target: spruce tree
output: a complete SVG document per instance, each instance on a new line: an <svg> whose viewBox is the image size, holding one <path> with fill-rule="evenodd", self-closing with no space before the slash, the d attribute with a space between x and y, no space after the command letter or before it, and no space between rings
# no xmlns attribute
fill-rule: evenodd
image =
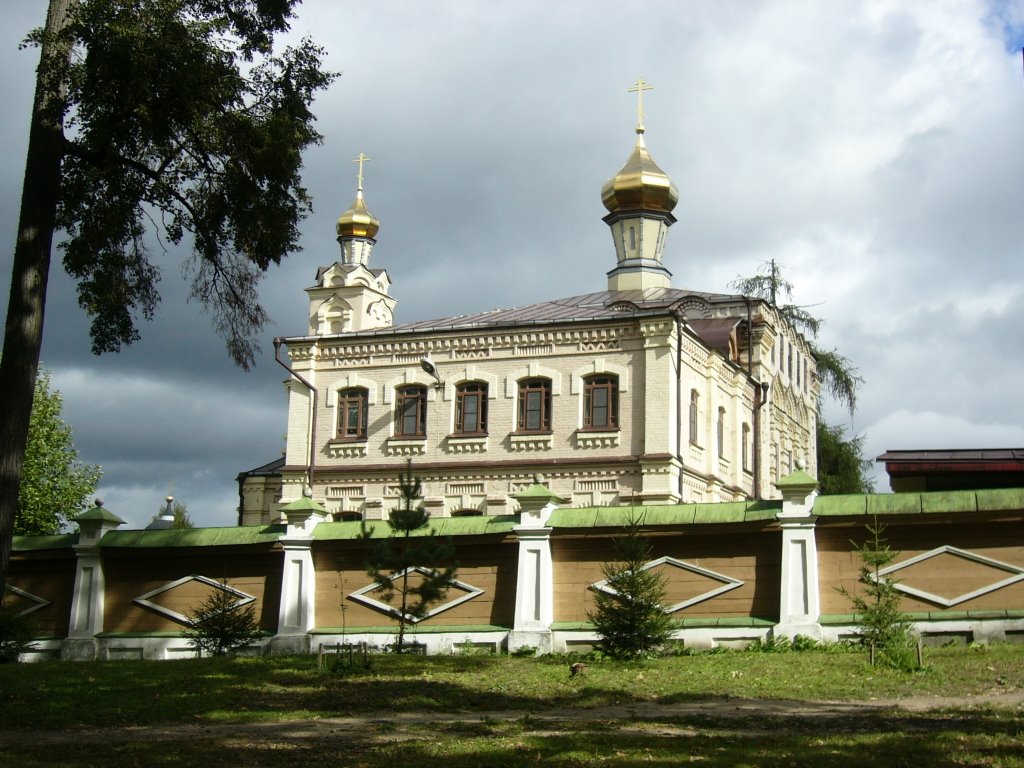
<svg viewBox="0 0 1024 768"><path fill-rule="evenodd" d="M381 599L390 604L397 594L398 604L391 608L390 616L397 621L399 630L396 648L398 652L406 651L405 636L408 625L422 619L427 613L430 606L444 599L450 586L455 582L457 565L452 562L456 550L448 537L438 536L433 528L429 528L430 515L421 502L417 503L422 491L421 481L414 476L410 459L405 474L399 477L400 507L391 510L387 521L390 529L390 537L375 541L366 564L366 572L378 586ZM373 534L364 526L363 535L368 538Z"/></svg>
<svg viewBox="0 0 1024 768"><path fill-rule="evenodd" d="M676 623L662 608L667 588L663 575L645 567L651 560L651 547L643 531L641 520L631 517L624 528L623 535L612 541L618 562L604 564L601 569L605 579L604 589L595 590L594 609L587 614L600 638L598 647L607 656L617 659L634 659L653 653L668 640Z"/></svg>
<svg viewBox="0 0 1024 768"><path fill-rule="evenodd" d="M912 646L911 625L908 618L900 609L901 596L896 587L896 581L883 576L879 573L898 556L899 552L892 550L883 535L885 527L876 520L866 527L870 537L859 546L852 542L861 557L860 581L863 585L863 591L855 594L842 587L839 591L850 600L857 615L858 626L864 641L874 652L876 658L888 666L906 671L914 670L917 666Z"/></svg>
<svg viewBox="0 0 1024 768"><path fill-rule="evenodd" d="M238 606L239 594L230 589L227 580L222 580L221 588L213 589L195 610L191 618L192 628L185 633L189 643L200 654L205 651L214 656L222 656L231 654L249 645L261 635L253 604Z"/></svg>

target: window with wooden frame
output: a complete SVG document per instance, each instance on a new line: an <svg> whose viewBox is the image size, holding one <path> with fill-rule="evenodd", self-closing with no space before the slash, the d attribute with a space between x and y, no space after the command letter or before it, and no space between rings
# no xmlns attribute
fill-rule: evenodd
<svg viewBox="0 0 1024 768"><path fill-rule="evenodd" d="M699 393L695 390L691 390L689 413L689 440L691 444L698 444Z"/></svg>
<svg viewBox="0 0 1024 768"><path fill-rule="evenodd" d="M488 388L486 383L478 381L471 381L460 384L456 387L455 420L454 433L461 435L481 435L487 433L487 402Z"/></svg>
<svg viewBox="0 0 1024 768"><path fill-rule="evenodd" d="M718 416L716 428L716 445L719 458L725 458L725 425L726 411L721 406L718 410Z"/></svg>
<svg viewBox="0 0 1024 768"><path fill-rule="evenodd" d="M395 436L404 437L424 437L426 432L427 389L423 386L414 385L398 387L396 392L395 427Z"/></svg>
<svg viewBox="0 0 1024 768"><path fill-rule="evenodd" d="M618 379L616 375L601 374L585 377L584 382L583 429L588 430L612 430L618 428Z"/></svg>
<svg viewBox="0 0 1024 768"><path fill-rule="evenodd" d="M368 412L368 390L364 388L350 388L339 391L338 396L338 425L337 436L342 439L353 440L365 440L367 436Z"/></svg>
<svg viewBox="0 0 1024 768"><path fill-rule="evenodd" d="M546 378L530 378L519 381L518 402L517 431L522 432L551 432L551 380Z"/></svg>

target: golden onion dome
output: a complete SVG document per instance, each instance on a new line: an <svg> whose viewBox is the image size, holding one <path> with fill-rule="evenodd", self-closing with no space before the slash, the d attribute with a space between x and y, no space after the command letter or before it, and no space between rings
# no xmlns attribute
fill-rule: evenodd
<svg viewBox="0 0 1024 768"><path fill-rule="evenodd" d="M667 175L656 164L647 150L643 138L643 128L638 126L636 145L630 157L615 176L604 184L602 191L602 202L610 213L631 210L643 210L670 213L678 203L678 190Z"/></svg>
<svg viewBox="0 0 1024 768"><path fill-rule="evenodd" d="M339 217L336 227L338 237L345 237L374 238L379 230L380 223L369 210L364 202L361 189L360 189L353 205Z"/></svg>

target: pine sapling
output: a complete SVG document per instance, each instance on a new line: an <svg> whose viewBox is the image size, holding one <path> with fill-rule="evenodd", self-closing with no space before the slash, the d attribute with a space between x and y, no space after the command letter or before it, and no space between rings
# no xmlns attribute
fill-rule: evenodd
<svg viewBox="0 0 1024 768"><path fill-rule="evenodd" d="M430 606L444 599L448 590L456 581L456 565L452 562L455 550L449 538L438 536L433 528L429 528L430 515L421 502L417 503L422 493L421 481L413 475L411 460L405 474L399 477L400 507L390 510L388 520L390 536L375 542L366 565L367 574L378 585L380 598L388 604L398 595L398 605L391 609L390 614L398 623L398 636L396 648L400 652L406 651L405 636L409 624L414 624L426 616ZM364 536L369 538L371 534L364 526Z"/></svg>

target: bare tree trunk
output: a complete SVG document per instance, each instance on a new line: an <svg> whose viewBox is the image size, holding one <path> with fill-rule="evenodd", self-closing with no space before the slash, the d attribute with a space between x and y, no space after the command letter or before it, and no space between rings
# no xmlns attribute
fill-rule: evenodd
<svg viewBox="0 0 1024 768"><path fill-rule="evenodd" d="M18 230L0 370L0 477L0 598L4 594L22 471L42 338L47 283L58 202L63 148L64 75L70 51L66 44L55 44L50 35L64 29L76 0L50 0L45 27L47 35L41 50L31 122Z"/></svg>

